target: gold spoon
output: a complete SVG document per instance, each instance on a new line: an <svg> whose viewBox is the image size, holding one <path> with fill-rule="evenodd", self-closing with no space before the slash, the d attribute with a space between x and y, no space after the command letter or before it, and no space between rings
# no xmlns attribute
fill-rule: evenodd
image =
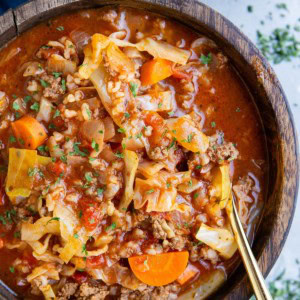
<svg viewBox="0 0 300 300"><path fill-rule="evenodd" d="M249 245L248 240L246 236L240 220L237 211L234 201L232 193L231 192L228 204L226 208L234 235L238 246L239 251L243 261L257 300L272 300L272 297L266 285L265 281L259 268L256 260Z"/></svg>

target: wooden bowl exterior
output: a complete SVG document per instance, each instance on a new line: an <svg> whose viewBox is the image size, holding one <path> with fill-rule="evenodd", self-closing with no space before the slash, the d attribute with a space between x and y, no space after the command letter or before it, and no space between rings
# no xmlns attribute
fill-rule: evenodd
<svg viewBox="0 0 300 300"><path fill-rule="evenodd" d="M298 187L299 173L298 148L297 138L290 109L282 88L274 72L266 60L248 38L233 24L214 10L194 0L58 0L36 0L25 4L0 16L0 47L37 23L59 14L72 10L91 7L100 7L106 5L120 5L134 7L148 10L173 19L213 39L229 58L251 91L260 114L267 138L267 144L269 159L269 180L268 191L265 197L265 206L261 222L256 234L253 246L253 251L265 276L267 275L281 252L289 231L295 210ZM235 272L217 292L211 299L224 299L237 300L248 299L251 294L251 289L242 263ZM0 285L0 293L3 299L15 299L13 293Z"/></svg>

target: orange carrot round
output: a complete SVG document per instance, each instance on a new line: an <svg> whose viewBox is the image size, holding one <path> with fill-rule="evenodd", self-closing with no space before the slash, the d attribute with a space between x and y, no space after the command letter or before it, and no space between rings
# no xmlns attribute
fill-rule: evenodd
<svg viewBox="0 0 300 300"><path fill-rule="evenodd" d="M149 61L144 64L141 69L141 81L142 85L151 85L156 83L164 79L169 77L173 74L172 67L172 62L168 60L159 58L157 58Z"/></svg>
<svg viewBox="0 0 300 300"><path fill-rule="evenodd" d="M27 115L16 121L11 124L14 134L18 140L18 141L24 148L33 150L37 148L38 146L42 145L47 138L47 134L43 126L34 118L30 116Z"/></svg>
<svg viewBox="0 0 300 300"><path fill-rule="evenodd" d="M144 283L153 286L162 286L170 283L176 280L184 271L186 267L188 262L189 254L186 250L182 252L173 252L165 253L154 255L145 255L137 256L129 258L129 264L132 270L136 277Z"/></svg>

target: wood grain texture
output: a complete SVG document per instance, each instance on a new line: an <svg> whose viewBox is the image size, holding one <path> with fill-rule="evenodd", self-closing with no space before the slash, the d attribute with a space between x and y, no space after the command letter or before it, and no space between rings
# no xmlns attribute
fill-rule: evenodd
<svg viewBox="0 0 300 300"><path fill-rule="evenodd" d="M13 39L16 35L16 31L17 31L14 20L13 12L12 10L8 10L7 12L0 16L0 38L1 36L0 43L0 48L4 45L9 41Z"/></svg>
<svg viewBox="0 0 300 300"><path fill-rule="evenodd" d="M280 253L287 237L295 209L298 187L299 173L298 148L296 135L292 117L284 92L274 72L266 60L257 49L239 29L218 13L195 0L67 0L36 0L17 8L14 12L18 33L21 33L38 22L67 11L85 7L89 7L120 4L152 11L174 19L213 39L227 55L246 83L253 95L263 123L266 134L270 169L268 191L265 197L265 207L259 228L257 232L253 246L254 253L264 274L267 275ZM239 300L248 299L251 294L251 289L247 280L244 268L240 265L236 272L231 276L224 285L211 299L222 299ZM16 34L16 29L13 33L13 15L10 11L6 16L0 18L0 46Z"/></svg>

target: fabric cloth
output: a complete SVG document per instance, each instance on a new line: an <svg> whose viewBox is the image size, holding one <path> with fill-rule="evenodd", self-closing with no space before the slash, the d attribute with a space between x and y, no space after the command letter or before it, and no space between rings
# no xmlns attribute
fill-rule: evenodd
<svg viewBox="0 0 300 300"><path fill-rule="evenodd" d="M0 0L0 14L2 14L7 10L10 8L14 8L19 5L25 2L27 2L27 0Z"/></svg>

